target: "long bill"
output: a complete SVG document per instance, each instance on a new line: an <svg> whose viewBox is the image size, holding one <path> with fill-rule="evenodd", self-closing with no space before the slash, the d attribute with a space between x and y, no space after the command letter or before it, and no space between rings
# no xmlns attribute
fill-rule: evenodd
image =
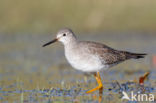
<svg viewBox="0 0 156 103"><path fill-rule="evenodd" d="M58 41L58 39L56 37L55 39L47 43L42 46L43 47L47 46Z"/></svg>

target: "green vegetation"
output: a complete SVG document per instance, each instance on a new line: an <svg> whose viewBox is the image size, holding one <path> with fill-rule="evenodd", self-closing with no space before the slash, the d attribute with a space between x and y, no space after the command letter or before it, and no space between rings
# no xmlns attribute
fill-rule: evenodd
<svg viewBox="0 0 156 103"><path fill-rule="evenodd" d="M64 27L69 27L73 29L74 31L85 32L92 32L115 31L139 31L154 32L156 31L155 26L156 28L156 14L155 9L156 11L156 1L154 0L116 0L118 1L112 0L102 0L98 1L94 0L1 0L0 3L0 32L7 33L47 33L52 32Z"/></svg>

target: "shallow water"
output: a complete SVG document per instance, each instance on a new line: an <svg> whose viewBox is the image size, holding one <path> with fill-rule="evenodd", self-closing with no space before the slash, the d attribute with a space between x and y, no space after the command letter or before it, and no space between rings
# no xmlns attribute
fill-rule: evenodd
<svg viewBox="0 0 156 103"><path fill-rule="evenodd" d="M27 34L17 34L13 35L5 34L1 34L0 37L0 101L3 103L8 103L12 102L17 103L21 102L28 103L39 103L37 102L45 103L54 102L58 103L67 102L67 103L71 102L80 103L84 102L86 103L99 102L96 96L99 92L95 92L91 94L86 94L85 92L93 88L97 85L95 80L92 75L83 73L79 71L73 69L67 62L64 56L63 51L63 46L58 43L42 49L42 45L52 39L54 35L41 35L33 34L35 35ZM153 64L152 58L156 55L156 37L149 35L145 33L138 33L130 32L125 37L124 33L118 34L110 33L106 37L106 33L92 34L79 34L78 38L82 40L92 40L101 42L106 44L114 48L117 48L123 50L127 50L133 52L145 52L149 54L145 59L127 61L121 64L101 73L102 78L104 86L103 102L121 102L121 91L125 90L128 94L131 91L139 91L137 83L130 83L129 81L138 80L140 76L147 72L151 72L149 77L144 83L146 93L151 93L156 94L156 84L155 80L156 68ZM120 85L119 87L116 83L117 80Z"/></svg>

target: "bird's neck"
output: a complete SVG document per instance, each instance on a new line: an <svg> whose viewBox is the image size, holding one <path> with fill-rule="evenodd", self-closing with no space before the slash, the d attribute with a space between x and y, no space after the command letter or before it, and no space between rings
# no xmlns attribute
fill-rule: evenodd
<svg viewBox="0 0 156 103"><path fill-rule="evenodd" d="M76 48L77 43L78 45L78 40L75 38L72 39L68 42L65 44L64 45L65 49L69 49Z"/></svg>

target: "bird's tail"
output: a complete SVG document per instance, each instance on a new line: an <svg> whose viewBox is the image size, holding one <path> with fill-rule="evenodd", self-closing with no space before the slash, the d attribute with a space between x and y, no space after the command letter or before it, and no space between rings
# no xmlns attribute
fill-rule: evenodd
<svg viewBox="0 0 156 103"><path fill-rule="evenodd" d="M128 58L138 59L142 58L146 57L144 56L148 54L144 53L132 53L128 52L126 53Z"/></svg>

